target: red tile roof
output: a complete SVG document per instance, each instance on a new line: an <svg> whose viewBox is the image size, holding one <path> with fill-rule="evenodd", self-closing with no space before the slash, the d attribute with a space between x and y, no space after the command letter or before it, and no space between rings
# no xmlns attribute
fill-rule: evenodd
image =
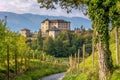
<svg viewBox="0 0 120 80"><path fill-rule="evenodd" d="M25 28L23 29L20 30L22 31L31 31L29 29Z"/></svg>
<svg viewBox="0 0 120 80"><path fill-rule="evenodd" d="M43 24L45 21L49 21L51 23L70 23L68 21L62 20L57 19L59 20L51 20L47 19L42 22Z"/></svg>

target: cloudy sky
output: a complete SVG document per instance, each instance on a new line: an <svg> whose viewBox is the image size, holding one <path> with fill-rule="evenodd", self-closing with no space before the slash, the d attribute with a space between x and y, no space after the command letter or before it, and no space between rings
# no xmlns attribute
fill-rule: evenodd
<svg viewBox="0 0 120 80"><path fill-rule="evenodd" d="M46 15L59 16L63 16L72 17L74 16L86 18L89 18L85 16L79 11L75 10L74 9L72 13L68 14L67 14L65 10L62 10L59 6L57 9L53 10L40 9L39 7L39 3L38 5L37 0L0 0L0 11L4 11L17 13L21 14L26 13L38 14L42 15Z"/></svg>

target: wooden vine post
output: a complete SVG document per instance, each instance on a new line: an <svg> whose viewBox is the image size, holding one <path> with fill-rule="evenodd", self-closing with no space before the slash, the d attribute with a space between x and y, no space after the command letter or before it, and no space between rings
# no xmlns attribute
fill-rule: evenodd
<svg viewBox="0 0 120 80"><path fill-rule="evenodd" d="M18 64L17 66L18 62L17 59L17 55L16 51L17 53L16 48L14 52L15 58L15 73L17 76L18 71L17 73Z"/></svg>
<svg viewBox="0 0 120 80"><path fill-rule="evenodd" d="M77 63L77 56L75 52L75 56L74 65L75 67Z"/></svg>
<svg viewBox="0 0 120 80"><path fill-rule="evenodd" d="M30 51L29 49L28 53L29 51L28 55L27 59L28 57L28 63L27 61L28 67L29 69L30 67Z"/></svg>
<svg viewBox="0 0 120 80"><path fill-rule="evenodd" d="M83 46L83 74L85 70L85 43Z"/></svg>
<svg viewBox="0 0 120 80"><path fill-rule="evenodd" d="M9 52L9 45L7 45L7 65L8 75L7 73L8 80L10 80L9 72L10 68L10 66L9 63L10 65L9 59L10 61L9 57L10 59L9 55L10 57Z"/></svg>
<svg viewBox="0 0 120 80"><path fill-rule="evenodd" d="M33 61L35 58L35 50L33 50Z"/></svg>
<svg viewBox="0 0 120 80"><path fill-rule="evenodd" d="M69 58L70 70L70 71L72 74L73 62L72 54Z"/></svg>
<svg viewBox="0 0 120 80"><path fill-rule="evenodd" d="M78 49L78 72L79 74L79 69L80 57L80 49Z"/></svg>
<svg viewBox="0 0 120 80"><path fill-rule="evenodd" d="M92 42L92 69L94 69L94 39L93 41L94 36L93 35Z"/></svg>

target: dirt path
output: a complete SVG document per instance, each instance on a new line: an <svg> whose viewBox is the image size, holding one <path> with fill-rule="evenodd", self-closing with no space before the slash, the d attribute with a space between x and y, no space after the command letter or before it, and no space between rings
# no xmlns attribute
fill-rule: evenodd
<svg viewBox="0 0 120 80"><path fill-rule="evenodd" d="M55 74L45 77L44 77L39 80L62 80L63 76L64 78L65 72L61 73Z"/></svg>

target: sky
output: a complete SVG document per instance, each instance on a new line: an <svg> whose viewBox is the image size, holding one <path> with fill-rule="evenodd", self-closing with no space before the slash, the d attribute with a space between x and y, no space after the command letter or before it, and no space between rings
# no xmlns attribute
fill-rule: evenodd
<svg viewBox="0 0 120 80"><path fill-rule="evenodd" d="M47 10L44 8L40 9L42 8L39 8L39 3L38 5L37 0L0 0L0 11L4 11L18 13L18 14L29 13L43 15L55 16L59 16L74 17L82 17L88 19L88 17L86 16L81 12L77 10L73 10L72 13L67 14L67 12L59 7L56 8L58 9L52 10Z"/></svg>

